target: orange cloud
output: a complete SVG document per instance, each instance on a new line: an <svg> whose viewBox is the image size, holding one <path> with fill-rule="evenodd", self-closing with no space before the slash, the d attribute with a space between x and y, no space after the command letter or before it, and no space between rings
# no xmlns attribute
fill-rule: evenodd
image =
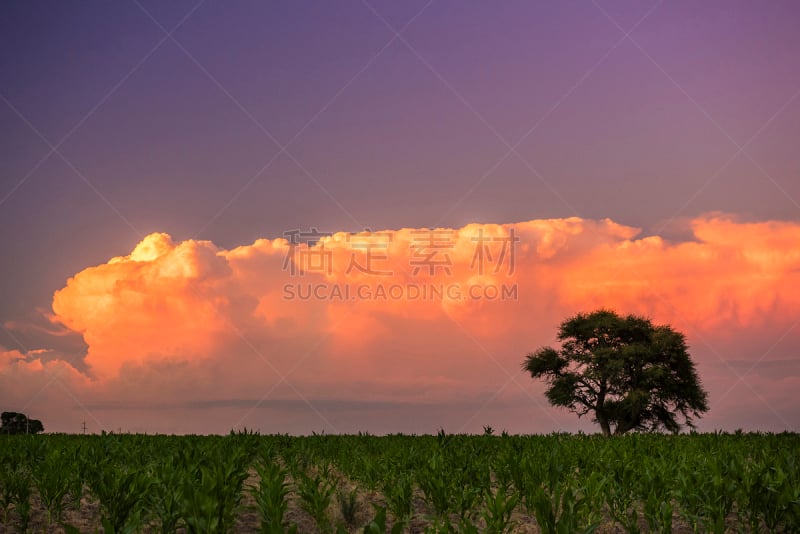
<svg viewBox="0 0 800 534"><path fill-rule="evenodd" d="M695 328L705 332L762 326L766 324L789 324L797 317L800 308L800 258L800 224L784 222L740 223L729 217L717 216L692 220L692 227L696 241L671 244L656 236L593 247L577 261L567 262L556 276L562 287L561 296L568 304L585 308L608 306L650 314L659 319Z"/></svg>
<svg viewBox="0 0 800 534"><path fill-rule="evenodd" d="M220 338L228 329L220 310L226 308L229 298L215 285L228 274L229 268L212 243L190 241L174 244L167 234L151 234L141 241L129 256L112 258L107 264L85 269L68 280L66 287L54 293L53 308L55 318L71 329L82 334L89 347L85 362L100 376L114 375L125 362L141 363L153 359L203 357L212 354Z"/></svg>
<svg viewBox="0 0 800 534"><path fill-rule="evenodd" d="M714 215L692 220L693 241L672 242L608 220L562 219L529 221L513 224L471 224L459 229L400 229L357 234L335 233L311 245L294 245L285 239L260 239L251 244L224 251L208 241L174 241L167 234L150 234L130 253L78 272L53 296L53 320L82 335L88 347L85 358L89 378L70 370L70 383L89 399L133 402L156 398L175 403L198 398L259 398L265 394L337 399L356 391L364 401L451 402L494 389L519 373L519 362L526 351L552 343L556 325L567 315L601 306L650 315L656 322L668 322L706 340L722 340L734 332L754 339L779 333L800 315L800 222L741 223L731 217ZM30 381L43 365L67 365L39 359L36 353L0 352L0 380ZM756 359L760 354L739 354L740 360Z"/></svg>
<svg viewBox="0 0 800 534"><path fill-rule="evenodd" d="M744 327L792 318L800 308L800 263L800 225L793 223L739 223L729 217L698 218L691 223L697 241L669 243L657 236L636 239L639 230L612 222L577 219L538 220L506 225L472 224L459 229L409 229L356 234L336 233L311 246L291 244L284 239L262 240L227 252L206 241L173 242L167 234L150 234L128 255L80 272L53 296L54 316L72 330L82 333L89 348L86 361L97 374L107 376L117 373L123 364L211 357L237 335L249 335L252 330L270 329L278 336L332 336L335 340L361 346L387 336L390 322L412 318L431 320L456 319L483 336L504 334L550 309L584 309L607 306L649 314L662 321L675 321L706 330L733 324Z"/></svg>

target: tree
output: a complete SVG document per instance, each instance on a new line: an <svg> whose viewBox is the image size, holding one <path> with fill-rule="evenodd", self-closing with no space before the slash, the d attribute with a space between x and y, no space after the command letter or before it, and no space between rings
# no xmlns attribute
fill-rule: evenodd
<svg viewBox="0 0 800 534"><path fill-rule="evenodd" d="M45 431L41 421L33 419L28 419L25 414L13 412L3 412L0 416L1 425L0 426L0 434L35 434Z"/></svg>
<svg viewBox="0 0 800 534"><path fill-rule="evenodd" d="M632 430L666 430L677 434L684 424L694 429L693 419L708 411L707 394L703 389L688 351L684 335L675 331L668 325L653 325L649 319L632 315L623 317L610 310L602 309L588 314L577 314L561 323L558 333L561 349L543 347L525 357L522 368L534 378L544 378L549 385L545 395L552 405L567 408L581 416L592 413L594 422L599 424L604 435L623 434Z"/></svg>

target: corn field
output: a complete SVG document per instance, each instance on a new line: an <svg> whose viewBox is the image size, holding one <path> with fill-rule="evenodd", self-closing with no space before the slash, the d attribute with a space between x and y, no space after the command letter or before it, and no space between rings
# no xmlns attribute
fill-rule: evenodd
<svg viewBox="0 0 800 534"><path fill-rule="evenodd" d="M533 532L569 534L599 532L800 532L800 434L748 434L632 435L611 439L586 435L510 436L426 435L266 436L245 432L227 436L69 435L0 436L0 532L154 532L175 533L263 532L380 533L388 532L473 533Z"/></svg>

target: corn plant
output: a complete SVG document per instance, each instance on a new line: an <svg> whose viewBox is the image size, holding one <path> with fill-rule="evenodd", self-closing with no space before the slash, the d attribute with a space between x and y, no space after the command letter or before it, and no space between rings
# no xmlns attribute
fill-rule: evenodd
<svg viewBox="0 0 800 534"><path fill-rule="evenodd" d="M351 527L355 524L356 516L358 510L357 489L355 488L349 492L337 491L337 498L340 511L347 525Z"/></svg>
<svg viewBox="0 0 800 534"><path fill-rule="evenodd" d="M452 524L448 516L436 517L433 522L426 527L425 534L457 534L456 526Z"/></svg>
<svg viewBox="0 0 800 534"><path fill-rule="evenodd" d="M405 526L411 517L413 512L413 505L412 501L413 489L413 485L410 477L404 474L397 473L392 482L384 485L383 493L386 500L388 509L392 514L396 523Z"/></svg>
<svg viewBox="0 0 800 534"><path fill-rule="evenodd" d="M607 479L600 471L594 471L582 477L580 481L580 490L582 494L583 504L582 511L582 528L583 532L592 532L598 528L604 518L603 513L604 494L608 483Z"/></svg>
<svg viewBox="0 0 800 534"><path fill-rule="evenodd" d="M375 511L375 517L363 528L363 534L386 534L386 518L387 508L373 504ZM392 534L396 534L393 529ZM399 534L399 530L397 534Z"/></svg>
<svg viewBox="0 0 800 534"><path fill-rule="evenodd" d="M318 527L323 533L327 533L333 530L330 518L327 510L331 503L332 497L335 490L335 484L320 474L319 473L312 477L302 472L297 473L298 483L298 492L302 500L301 507L312 516Z"/></svg>
<svg viewBox="0 0 800 534"><path fill-rule="evenodd" d="M783 524L792 524L793 519L796 519L800 510L800 493L796 484L791 484L786 472L779 467L771 466L764 466L761 470L758 479L760 483L761 490L754 499L754 503L761 509L761 517L765 525L770 532L777 532Z"/></svg>
<svg viewBox="0 0 800 534"><path fill-rule="evenodd" d="M486 528L485 532L488 534L502 534L509 531L514 527L511 521L511 515L519 500L519 496L516 494L509 495L507 489L503 488L498 488L494 495L490 494L487 498L485 511L481 514L486 524Z"/></svg>
<svg viewBox="0 0 800 534"><path fill-rule="evenodd" d="M658 533L667 533L672 532L673 515L672 496L672 480L661 467L649 463L643 470L641 496L643 503L643 514L651 532Z"/></svg>
<svg viewBox="0 0 800 534"><path fill-rule="evenodd" d="M60 522L64 504L64 499L70 490L72 477L70 473L72 466L67 463L65 455L58 449L54 449L47 452L42 462L34 466L33 478L41 500L47 511L47 526L55 522Z"/></svg>
<svg viewBox="0 0 800 534"><path fill-rule="evenodd" d="M76 510L80 509L81 503L84 493L85 482L82 468L83 458L86 453L86 443L77 442L73 448L69 450L64 459L66 464L70 466L71 471L69 479L69 486L66 498L66 506L70 509Z"/></svg>
<svg viewBox="0 0 800 534"><path fill-rule="evenodd" d="M707 474L702 486L704 505L704 529L715 534L723 534L726 530L726 520L732 512L737 491L737 484L736 477L722 463L715 459L712 466L706 470Z"/></svg>
<svg viewBox="0 0 800 534"><path fill-rule="evenodd" d="M297 525L293 524L290 528L286 526L284 518L288 508L289 485L286 481L286 471L268 457L256 463L255 468L259 476L259 484L250 488L250 493L254 498L260 519L260 533L265 534L282 534L287 531L293 534L297 529Z"/></svg>
<svg viewBox="0 0 800 534"><path fill-rule="evenodd" d="M18 522L17 527L19 532L27 532L32 510L31 503L31 495L32 495L30 474L26 467L18 467L7 474L5 478L4 492L7 492L9 502L13 507L18 518Z"/></svg>
<svg viewBox="0 0 800 534"><path fill-rule="evenodd" d="M587 501L577 494L569 484L557 485L550 493L543 487L534 488L533 493L529 498L533 508L537 523L544 534L592 533L598 526L594 524L586 524L585 520L586 514Z"/></svg>
<svg viewBox="0 0 800 534"><path fill-rule="evenodd" d="M4 524L8 524L10 520L10 508L14 501L14 495L13 486L9 482L13 472L11 469L0 469L0 512ZM7 457L1 457L0 461L4 467L11 463L11 459Z"/></svg>
<svg viewBox="0 0 800 534"><path fill-rule="evenodd" d="M251 457L250 452L240 447L230 447L223 443L206 452L203 463L195 467L193 474L183 486L182 517L189 533L214 532L226 532L232 529L235 521L235 515L242 498L242 491Z"/></svg>
<svg viewBox="0 0 800 534"><path fill-rule="evenodd" d="M701 487L704 482L705 475L692 469L682 469L676 477L676 488L674 494L679 506L679 510L681 515L686 521L693 532L699 532L704 515L705 508L704 497Z"/></svg>
<svg viewBox="0 0 800 534"><path fill-rule="evenodd" d="M175 456L171 455L152 467L157 472L153 474L155 481L150 488L147 498L148 509L151 516L157 519L159 529L162 534L174 533L180 523L182 511L182 504L180 488L184 485L187 475L183 466L178 463Z"/></svg>
<svg viewBox="0 0 800 534"><path fill-rule="evenodd" d="M186 480L181 487L181 519L188 533L195 534L218 532L224 532L219 521L216 502L212 495L214 490L207 484L203 484L202 477L199 483Z"/></svg>
<svg viewBox="0 0 800 534"><path fill-rule="evenodd" d="M609 483L606 490L606 503L613 519L619 523L628 534L636 534L640 533L639 522L639 514L637 497L640 492L639 485L639 475L633 467L632 453L628 452L626 456L621 457L610 465Z"/></svg>
<svg viewBox="0 0 800 534"><path fill-rule="evenodd" d="M115 533L133 532L140 526L142 518L142 505L151 485L149 479L141 469L119 466L107 465L98 467L97 471L89 478L90 493L100 501L101 513L101 519L108 522Z"/></svg>
<svg viewBox="0 0 800 534"><path fill-rule="evenodd" d="M437 515L444 518L453 508L454 499L452 494L451 479L446 472L444 464L444 459L441 453L435 452L430 457L427 463L417 474L417 483L422 491L426 500L432 505Z"/></svg>
<svg viewBox="0 0 800 534"><path fill-rule="evenodd" d="M360 466L360 475L359 479L363 482L370 491L375 491L385 479L385 474L379 463L375 458L368 456L359 456Z"/></svg>

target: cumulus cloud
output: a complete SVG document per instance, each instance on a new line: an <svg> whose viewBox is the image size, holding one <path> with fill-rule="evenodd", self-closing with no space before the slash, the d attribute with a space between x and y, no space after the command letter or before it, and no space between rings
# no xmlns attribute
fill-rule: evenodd
<svg viewBox="0 0 800 534"><path fill-rule="evenodd" d="M557 324L568 315L602 306L643 314L687 332L709 389L723 391L741 365L726 365L725 358L755 362L765 355L759 348L785 333L800 315L800 224L789 222L742 223L730 216L712 215L692 220L693 239L674 243L610 220L558 219L505 224L472 224L459 228L385 230L355 234L340 232L302 240L300 233L224 250L207 241L176 241L164 233L149 234L129 253L75 274L53 296L51 322L81 336L87 347L79 365L67 358L44 357L45 352L0 351L0 376L5 400L21 403L57 373L77 404L113 412L113 405L140 409L142 429L154 404L195 411L198 404L234 410L249 403L271 406L280 399L320 399L332 408L372 403L371 415L380 404L447 406L470 421L487 401L532 403L531 395L541 399L541 389L518 371L524 353L552 341ZM521 423L520 430L548 430L563 416L541 412L537 424ZM161 430L198 431L203 425L187 426L177 415L162 422ZM747 336L753 349L730 354L730 338ZM118 409L116 417L132 417L129 411ZM357 416L341 416L357 426ZM237 414L251 418L252 409ZM798 338L795 330L785 340Z"/></svg>

